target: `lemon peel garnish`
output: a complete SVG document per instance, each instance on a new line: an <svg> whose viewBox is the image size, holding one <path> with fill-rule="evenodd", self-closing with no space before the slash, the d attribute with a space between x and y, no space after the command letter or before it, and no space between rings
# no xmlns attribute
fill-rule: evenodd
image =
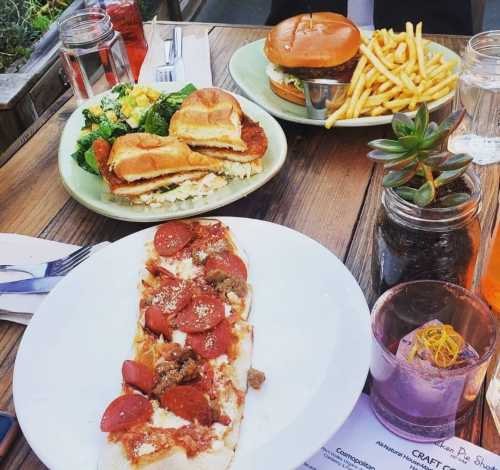
<svg viewBox="0 0 500 470"><path fill-rule="evenodd" d="M445 324L443 325L433 325L420 328L416 333L414 342L406 360L411 363L419 352L427 351L431 353L431 358L434 365L439 368L448 368L459 363L459 356L464 346L465 342L462 336L454 329L452 325Z"/></svg>

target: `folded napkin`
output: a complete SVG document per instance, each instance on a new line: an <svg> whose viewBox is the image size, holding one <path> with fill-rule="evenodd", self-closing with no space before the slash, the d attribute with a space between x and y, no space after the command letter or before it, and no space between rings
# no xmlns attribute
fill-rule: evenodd
<svg viewBox="0 0 500 470"><path fill-rule="evenodd" d="M212 76L210 58L210 52L208 36L208 30L202 27L194 29L183 28L182 54L185 72L185 81L194 83L198 87L212 87ZM150 34L148 40L148 51L141 68L138 83L152 83L156 81L156 68L161 65L165 64L164 41L159 33L156 21L153 19Z"/></svg>
<svg viewBox="0 0 500 470"><path fill-rule="evenodd" d="M68 244L16 234L6 233L0 233L0 264L37 264L67 256L72 252L79 248L77 245ZM0 294L0 320L10 321L23 324L27 324L39 306L46 296L46 294ZM5 282L28 278L30 274L19 272L0 272L0 282Z"/></svg>

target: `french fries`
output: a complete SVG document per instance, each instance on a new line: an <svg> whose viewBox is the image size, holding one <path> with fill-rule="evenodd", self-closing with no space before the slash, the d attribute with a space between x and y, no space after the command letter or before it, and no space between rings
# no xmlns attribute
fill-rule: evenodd
<svg viewBox="0 0 500 470"><path fill-rule="evenodd" d="M360 49L361 57L353 73L345 102L327 118L325 125L329 129L339 120L356 118L364 116L377 116L385 114L392 114L399 111L414 111L420 103L440 99L455 89L458 78L454 71L455 61L446 60L440 52L434 53L429 49L430 41L422 38L422 22L415 25L407 21L405 32L396 33L391 29L375 30L370 39L363 35Z"/></svg>

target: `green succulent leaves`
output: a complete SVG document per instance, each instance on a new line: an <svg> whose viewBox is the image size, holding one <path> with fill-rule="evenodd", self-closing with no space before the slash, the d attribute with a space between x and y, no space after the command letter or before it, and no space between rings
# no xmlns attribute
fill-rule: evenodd
<svg viewBox="0 0 500 470"><path fill-rule="evenodd" d="M463 175L472 161L472 157L466 154L455 154L437 151L448 137L459 124L464 115L464 111L460 110L450 114L442 123L429 122L429 114L427 106L423 104L419 108L414 120L410 119L407 115L400 113L395 114L392 121L392 128L397 139L378 139L367 143L373 150L368 153L368 157L374 161L384 165L385 174L383 180L383 187L393 188L400 197L421 207L426 207L434 202L441 207L448 207L463 203L471 197L466 193L450 193L436 201L439 188L450 183ZM424 181L418 182L419 178L423 177Z"/></svg>

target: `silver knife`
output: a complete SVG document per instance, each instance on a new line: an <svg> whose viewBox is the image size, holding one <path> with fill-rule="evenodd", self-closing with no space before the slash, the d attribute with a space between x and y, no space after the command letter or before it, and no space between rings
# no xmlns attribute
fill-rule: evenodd
<svg viewBox="0 0 500 470"><path fill-rule="evenodd" d="M32 278L8 282L0 283L0 294L20 293L24 294L39 293L48 293L64 276L48 276L50 277Z"/></svg>
<svg viewBox="0 0 500 470"><path fill-rule="evenodd" d="M178 81L181 82L185 81L185 71L183 57L183 36L182 27L175 26L174 31L173 39L174 55L174 81Z"/></svg>

